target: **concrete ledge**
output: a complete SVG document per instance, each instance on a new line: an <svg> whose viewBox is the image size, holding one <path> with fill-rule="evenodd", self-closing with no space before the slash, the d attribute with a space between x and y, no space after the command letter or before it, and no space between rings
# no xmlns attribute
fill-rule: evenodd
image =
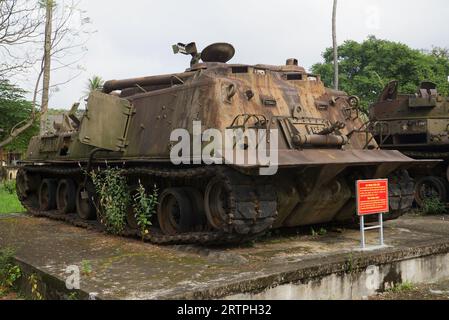
<svg viewBox="0 0 449 320"><path fill-rule="evenodd" d="M19 281L18 285L19 291L28 298L32 299L39 300L38 294L41 295L42 299L47 300L71 300L69 299L85 300L92 299L89 293L85 292L82 290L70 290L66 288L66 285L64 280L43 270L41 270L23 261L19 258L15 258L15 263L21 268L22 276ZM36 283L36 292L31 288Z"/></svg>
<svg viewBox="0 0 449 320"><path fill-rule="evenodd" d="M326 261L322 266L313 266L264 279L254 280L254 285L249 287L246 293L228 296L229 299L313 299L340 300L344 299L351 300L364 298L386 290L406 281L416 284L423 283L431 283L442 280L449 279L449 244L444 244L424 246L398 252L379 254L375 256L351 257L345 260L339 259L335 262ZM271 283L267 290L258 283Z"/></svg>
<svg viewBox="0 0 449 320"><path fill-rule="evenodd" d="M75 294L78 299L86 299L93 293L99 299L359 299L404 281L419 283L442 280L449 277L449 219L445 217L425 217L411 216L387 223L385 233L388 247L378 251L358 252L359 238L358 230L334 230L321 237L302 235L287 237L274 237L248 247L228 248L207 248L188 246L161 247L132 240L114 237L68 226L58 222L20 215L0 217L0 247L11 247L17 250L17 260L27 275L35 274L39 279L40 289L47 299L67 299L73 293L65 287L67 266L77 266L81 270L81 289ZM87 274L82 272L84 264L90 264L92 271ZM369 234L368 241L375 244L376 232ZM23 287L30 286L25 276Z"/></svg>

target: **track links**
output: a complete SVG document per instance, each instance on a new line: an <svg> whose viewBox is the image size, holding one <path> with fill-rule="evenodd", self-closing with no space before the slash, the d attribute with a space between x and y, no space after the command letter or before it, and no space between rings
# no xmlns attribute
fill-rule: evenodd
<svg viewBox="0 0 449 320"><path fill-rule="evenodd" d="M170 236L162 234L159 228L151 227L149 234L144 235L143 239L147 242L159 245L189 244L210 245L221 245L248 242L262 235L271 228L277 215L277 207L276 196L271 186L261 177L254 177L243 175L228 167L202 167L186 169L176 169L141 167L124 168L126 175L133 176L168 179L174 180L199 178L203 179L219 177L224 183L229 196L229 223L223 230L204 232L194 232ZM18 190L19 199L30 214L36 217L42 217L64 222L74 226L100 232L106 232L104 227L99 221L87 221L82 219L76 214L62 214L57 211L41 211L33 206L32 202ZM39 174L43 176L64 177L83 174L83 169L75 168L42 166L38 167L24 166L19 171L18 176L27 181L27 174ZM140 231L126 227L120 236L142 239Z"/></svg>

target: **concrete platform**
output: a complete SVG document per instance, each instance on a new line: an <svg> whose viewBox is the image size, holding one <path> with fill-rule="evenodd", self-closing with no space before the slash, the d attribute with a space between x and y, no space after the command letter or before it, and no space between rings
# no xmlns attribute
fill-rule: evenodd
<svg viewBox="0 0 449 320"><path fill-rule="evenodd" d="M78 266L82 272L89 265L90 272L81 275L81 289L76 296L82 300L94 295L97 299L361 299L402 281L425 283L449 278L449 216L434 216L430 217L408 216L386 224L385 235L387 247L379 250L364 252L359 252L359 230L333 230L322 236L314 236L303 234L292 236L276 236L244 247L224 248L209 248L190 246L159 247L136 240L124 239L84 230L46 219L39 219L23 215L0 216L0 247L11 247L17 251L17 259L27 274L35 274L40 280L44 296L50 299L67 298L70 292L65 287L67 266ZM369 232L368 241L375 245L377 232Z"/></svg>

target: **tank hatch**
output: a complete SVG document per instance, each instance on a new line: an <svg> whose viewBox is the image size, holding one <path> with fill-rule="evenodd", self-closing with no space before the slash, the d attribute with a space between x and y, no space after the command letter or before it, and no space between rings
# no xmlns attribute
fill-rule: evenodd
<svg viewBox="0 0 449 320"><path fill-rule="evenodd" d="M84 144L112 151L123 151L126 147L128 143L126 139L130 122L129 120L132 114L132 107L129 101L110 95L98 92L93 92L89 97L87 111L81 124L79 139Z"/></svg>

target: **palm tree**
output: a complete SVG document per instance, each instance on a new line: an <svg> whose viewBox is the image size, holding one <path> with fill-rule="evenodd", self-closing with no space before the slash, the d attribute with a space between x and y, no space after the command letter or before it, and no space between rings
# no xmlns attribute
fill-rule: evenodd
<svg viewBox="0 0 449 320"><path fill-rule="evenodd" d="M94 91L98 91L102 90L104 84L104 80L99 76L95 75L87 81L86 88L86 96L87 96Z"/></svg>
<svg viewBox="0 0 449 320"><path fill-rule="evenodd" d="M337 0L334 0L333 5L332 27L333 47L334 72L334 86L335 90L339 90L339 75L338 54L337 33L336 19L337 17Z"/></svg>

